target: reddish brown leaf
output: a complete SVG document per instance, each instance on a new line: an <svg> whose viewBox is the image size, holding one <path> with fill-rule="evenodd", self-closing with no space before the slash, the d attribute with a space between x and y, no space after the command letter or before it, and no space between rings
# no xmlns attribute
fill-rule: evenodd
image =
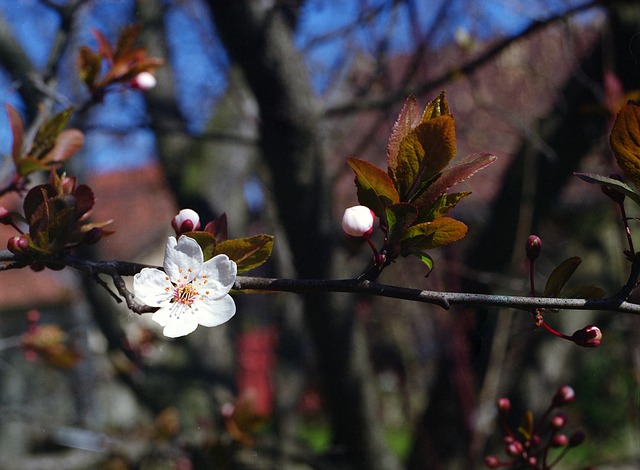
<svg viewBox="0 0 640 470"><path fill-rule="evenodd" d="M134 47L139 35L141 28L141 24L132 24L124 28L120 34L117 41L116 46L115 56L120 56L124 53L130 50Z"/></svg>
<svg viewBox="0 0 640 470"><path fill-rule="evenodd" d="M13 140L12 145L12 158L17 167L18 158L20 158L22 149L24 134L24 127L22 119L17 110L6 102L5 107L7 112Z"/></svg>
<svg viewBox="0 0 640 470"><path fill-rule="evenodd" d="M80 130L74 129L69 129L61 132L57 138L53 147L47 154L42 157L42 161L46 163L53 163L64 162L79 150L82 146L84 142L84 135Z"/></svg>
<svg viewBox="0 0 640 470"><path fill-rule="evenodd" d="M553 270L546 283L543 296L546 297L558 297L566 283L581 263L582 261L580 257L572 257L565 260Z"/></svg>
<svg viewBox="0 0 640 470"><path fill-rule="evenodd" d="M477 172L495 161L497 157L490 154L470 154L464 161L449 168L444 169L438 179L426 188L426 190L416 199L415 203L419 205L429 205L436 201L443 193L453 186L467 179Z"/></svg>
<svg viewBox="0 0 640 470"><path fill-rule="evenodd" d="M215 255L221 254L225 254L237 264L238 274L246 272L259 266L265 262L270 257L273 246L274 237L270 235L262 234L254 236L238 239L228 240L218 243L215 249Z"/></svg>
<svg viewBox="0 0 640 470"><path fill-rule="evenodd" d="M110 62L113 62L114 53L110 43L104 35L97 29L93 29L92 32L96 38L98 45L98 51L100 55Z"/></svg>
<svg viewBox="0 0 640 470"><path fill-rule="evenodd" d="M636 103L630 102L621 109L616 118L610 137L610 144L615 155L618 164L622 170L626 178L633 182L636 187L640 189L640 104Z"/></svg>
<svg viewBox="0 0 640 470"><path fill-rule="evenodd" d="M397 183L397 189L402 201L410 202L414 195L430 180L446 167L455 155L456 150L454 122L452 115L441 115L422 123L407 135L401 142L398 155L398 164L393 178Z"/></svg>
<svg viewBox="0 0 640 470"><path fill-rule="evenodd" d="M384 171L378 167L366 161L350 157L347 162L354 172L358 198L360 204L368 207L382 220L386 220L385 208L390 205L399 202L399 196L389 175Z"/></svg>
<svg viewBox="0 0 640 470"><path fill-rule="evenodd" d="M394 174L397 167L397 158L401 140L407 135L420 123L420 113L416 99L410 95L406 100L404 105L393 127L388 141L387 150L387 163L390 174Z"/></svg>
<svg viewBox="0 0 640 470"><path fill-rule="evenodd" d="M425 109L422 116L422 122L425 122L429 120L440 116L447 115L451 115L445 94L444 89L440 94L440 95L430 102Z"/></svg>

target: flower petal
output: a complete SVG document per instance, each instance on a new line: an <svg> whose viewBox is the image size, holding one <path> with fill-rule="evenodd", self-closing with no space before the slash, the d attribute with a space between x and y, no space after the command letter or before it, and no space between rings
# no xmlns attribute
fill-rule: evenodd
<svg viewBox="0 0 640 470"><path fill-rule="evenodd" d="M140 272L135 275L133 281L134 293L144 303L151 306L161 306L170 301L173 289L167 274L155 268L143 268Z"/></svg>
<svg viewBox="0 0 640 470"><path fill-rule="evenodd" d="M195 313L187 306L175 303L170 306L162 308L153 314L152 319L159 324L164 327L163 334L169 337L177 337L186 335L194 331L198 327L198 322Z"/></svg>
<svg viewBox="0 0 640 470"><path fill-rule="evenodd" d="M175 237L169 237L167 241L164 260L164 265L165 271L169 276L173 282L183 284L190 282L196 276L197 276L202 268L204 256L201 248L195 240L186 236L181 236L177 241Z"/></svg>
<svg viewBox="0 0 640 470"><path fill-rule="evenodd" d="M200 281L201 283L203 277L206 276L206 289L209 291L207 295L213 298L218 298L222 297L228 293L235 283L237 272L237 266L235 262L231 260L224 254L220 254L215 256L203 264Z"/></svg>
<svg viewBox="0 0 640 470"><path fill-rule="evenodd" d="M226 295L223 297L218 299L204 298L198 302L194 303L194 310L199 324L208 327L214 327L226 322L235 315L236 309L235 303L233 299L230 295Z"/></svg>

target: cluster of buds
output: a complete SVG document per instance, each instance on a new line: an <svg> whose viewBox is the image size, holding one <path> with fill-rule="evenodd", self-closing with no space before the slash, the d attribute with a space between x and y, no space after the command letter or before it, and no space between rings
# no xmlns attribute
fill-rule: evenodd
<svg viewBox="0 0 640 470"><path fill-rule="evenodd" d="M93 191L86 185L78 185L75 178L57 174L53 169L50 174L49 183L38 185L30 189L24 200L23 207L24 215L0 207L0 223L11 226L20 234L7 239L7 249L16 255L32 255L36 258L40 256L51 258L50 256L77 246L94 244L114 232L103 228L112 222L89 223L87 220L91 213L95 202ZM51 259L45 260L44 264L35 258L30 266L36 270L46 267L56 269L64 267Z"/></svg>
<svg viewBox="0 0 640 470"><path fill-rule="evenodd" d="M485 465L492 469L504 467L528 469L549 470L563 458L569 450L581 444L585 439L585 434L581 431L574 432L570 435L564 434L564 429L567 422L567 416L553 411L572 402L575 398L575 392L571 387L566 385L560 387L552 399L551 403L537 424L535 425L530 411L525 414L522 425L518 429L518 434L514 433L507 422L508 417L511 410L511 401L507 398L498 399L497 406L500 422L505 434L503 440L506 459L502 460L496 456L490 455L485 458ZM550 449L557 449L561 452L551 460Z"/></svg>

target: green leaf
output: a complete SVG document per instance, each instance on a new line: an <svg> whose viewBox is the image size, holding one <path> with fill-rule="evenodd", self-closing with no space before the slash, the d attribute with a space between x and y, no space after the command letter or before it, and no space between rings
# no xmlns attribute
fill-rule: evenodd
<svg viewBox="0 0 640 470"><path fill-rule="evenodd" d="M40 171L49 169L49 166L41 161L31 157L23 157L18 160L16 167L18 174L22 176L26 176L37 171Z"/></svg>
<svg viewBox="0 0 640 470"><path fill-rule="evenodd" d="M68 122L72 114L73 108L67 108L54 116L43 124L38 130L32 147L29 152L29 156L39 160L43 159L48 152L52 150L59 136Z"/></svg>
<svg viewBox="0 0 640 470"><path fill-rule="evenodd" d="M545 297L558 297L566 283L573 274L582 261L580 257L572 257L565 260L553 270L546 283L543 295Z"/></svg>
<svg viewBox="0 0 640 470"><path fill-rule="evenodd" d="M470 195L472 192L458 192L460 193L443 194L429 207L421 207L418 218L419 222L423 222L431 220L444 216L464 198Z"/></svg>
<svg viewBox="0 0 640 470"><path fill-rule="evenodd" d="M387 151L387 163L390 174L395 174L397 167L397 159L401 141L405 137L420 123L421 117L417 101L413 96L409 96L406 100L404 105L393 126L392 131L388 140Z"/></svg>
<svg viewBox="0 0 640 470"><path fill-rule="evenodd" d="M617 162L627 179L633 182L636 187L640 189L640 104L632 102L628 102L619 112L614 123L610 136L610 144L615 156Z"/></svg>
<svg viewBox="0 0 640 470"><path fill-rule="evenodd" d="M81 46L78 52L77 63L80 78L86 85L90 91L94 91L97 82L101 72L102 62L102 57L100 53L96 54L89 48L85 46Z"/></svg>
<svg viewBox="0 0 640 470"><path fill-rule="evenodd" d="M624 195L629 197L635 202L640 205L640 194L636 193L630 186L616 179L592 173L574 173L574 175L589 183L603 185Z"/></svg>
<svg viewBox="0 0 640 470"><path fill-rule="evenodd" d="M205 262L212 258L216 254L216 248L217 242L215 237L210 233L201 231L185 232L182 236L187 236L195 240L200 246L203 252Z"/></svg>
<svg viewBox="0 0 640 470"><path fill-rule="evenodd" d="M426 253L419 251L414 251L410 254L417 257L428 267L429 272L433 269L434 263L434 262L431 256L430 256Z"/></svg>
<svg viewBox="0 0 640 470"><path fill-rule="evenodd" d="M428 104L423 113L422 122L425 122L431 119L441 116L447 115L451 115L445 94L444 89L437 97Z"/></svg>
<svg viewBox="0 0 640 470"><path fill-rule="evenodd" d="M477 172L495 161L498 158L494 155L483 153L473 154L468 156L461 162L443 170L440 176L420 194L418 194L414 202L418 205L429 205L435 201L450 188L459 183L469 178Z"/></svg>
<svg viewBox="0 0 640 470"><path fill-rule="evenodd" d="M401 240L403 248L410 248L416 250L427 250L452 243L459 240L464 237L467 231L467 226L463 223L455 219L448 217L441 217L431 221L413 225L406 230Z"/></svg>
<svg viewBox="0 0 640 470"><path fill-rule="evenodd" d="M594 299L603 298L607 295L604 290L598 286L592 284L588 285L581 285L572 287L562 290L561 294L563 298L582 299Z"/></svg>
<svg viewBox="0 0 640 470"><path fill-rule="evenodd" d="M246 272L259 266L265 262L271 254L273 246L274 237L270 235L262 234L254 236L238 239L223 241L217 244L215 254L226 254L231 260L235 261L238 267L238 274Z"/></svg>
<svg viewBox="0 0 640 470"><path fill-rule="evenodd" d="M405 231L414 221L417 215L417 208L411 204L405 203L398 203L387 207L386 211L387 231L388 229L387 237L390 243L392 243L400 239Z"/></svg>
<svg viewBox="0 0 640 470"><path fill-rule="evenodd" d="M452 115L441 115L422 123L403 138L400 144L396 171L391 173L391 177L396 183L396 187L402 201L409 202L423 186L423 184L433 178L445 168L455 155L456 150L454 121Z"/></svg>
<svg viewBox="0 0 640 470"><path fill-rule="evenodd" d="M526 440L530 439L533 433L534 429L534 422L533 413L530 411L526 411L523 416L522 424L518 427L518 431L524 436Z"/></svg>
<svg viewBox="0 0 640 470"><path fill-rule="evenodd" d="M366 161L350 157L347 162L354 172L358 199L361 205L368 207L382 220L386 220L385 207L399 202L399 196L388 174L378 167Z"/></svg>

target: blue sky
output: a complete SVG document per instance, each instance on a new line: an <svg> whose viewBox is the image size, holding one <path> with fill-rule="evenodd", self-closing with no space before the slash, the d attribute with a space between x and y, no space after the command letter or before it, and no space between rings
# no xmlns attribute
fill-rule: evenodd
<svg viewBox="0 0 640 470"><path fill-rule="evenodd" d="M582 3L576 0L485 0L443 0L392 2L387 0L349 1L309 0L302 11L296 41L307 57L314 85L319 93L324 92L332 77L348 66L344 52L357 50L373 54L381 39L385 39L389 51L409 52L414 44L414 33L421 37L432 31L429 41L436 45L451 40L457 29L463 29L484 39L493 35L515 34L536 19L543 19L568 3ZM196 134L204 130L218 100L226 90L227 57L213 30L202 0L166 1L166 28L176 87L181 112L188 117L188 130ZM109 97L102 108L92 115L84 155L85 169L92 171L109 171L120 168L145 164L155 153L155 140L147 126L143 97L137 92L128 92L123 95ZM0 0L0 17L7 23L36 67L44 67L58 26L56 14L36 0ZM135 19L133 0L97 0L88 4L82 11L80 40L95 48L95 41L90 32L91 28L98 28L109 37L115 37L119 29ZM0 100L21 108L14 84L0 70ZM7 154L10 145L5 113L0 111L0 152ZM375 21L360 21L357 29L348 27L363 16L363 9L380 9ZM450 15L434 26L435 13L445 1ZM65 73L75 73L72 56L65 59ZM320 35L332 38L321 43L315 41Z"/></svg>

